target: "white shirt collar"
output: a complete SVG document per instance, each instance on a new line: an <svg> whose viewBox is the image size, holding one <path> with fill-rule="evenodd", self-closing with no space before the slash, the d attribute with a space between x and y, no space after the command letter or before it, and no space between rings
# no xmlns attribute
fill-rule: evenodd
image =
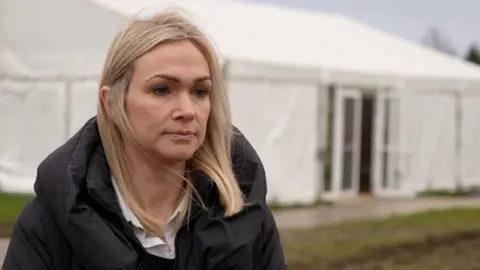
<svg viewBox="0 0 480 270"><path fill-rule="evenodd" d="M177 216L179 212L178 207L170 218L168 222L165 227L165 236L164 234L165 241L158 237L154 236L148 236L144 228L138 219L128 206L124 200L115 181L112 176L112 181L119 204L124 217L129 222L133 225L133 230L135 235L142 245L146 250L148 252L156 256L162 257L168 259L175 259L175 237L176 237L173 223L173 219Z"/></svg>
<svg viewBox="0 0 480 270"><path fill-rule="evenodd" d="M119 190L118 186L112 176L112 181L119 204L120 207L123 215L127 221L132 223L135 227L143 228L143 227L138 219L127 205L124 199Z"/></svg>

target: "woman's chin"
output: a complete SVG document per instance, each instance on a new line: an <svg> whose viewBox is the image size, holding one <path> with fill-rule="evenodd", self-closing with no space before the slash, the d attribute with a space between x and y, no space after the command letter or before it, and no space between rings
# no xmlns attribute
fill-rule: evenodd
<svg viewBox="0 0 480 270"><path fill-rule="evenodd" d="M169 149L171 150L167 152L162 150L162 153L159 153L160 158L168 163L170 163L185 162L193 157L194 153L195 153L195 149Z"/></svg>

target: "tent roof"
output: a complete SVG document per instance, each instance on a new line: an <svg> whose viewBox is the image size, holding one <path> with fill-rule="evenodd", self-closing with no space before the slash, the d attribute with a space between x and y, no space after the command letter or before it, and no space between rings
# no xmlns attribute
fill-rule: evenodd
<svg viewBox="0 0 480 270"><path fill-rule="evenodd" d="M213 40L224 58L290 66L295 66L335 71L371 74L380 74L419 78L467 80L480 80L480 68L461 59L438 52L434 50L381 31L340 15L296 10L275 6L224 0L180 0L176 1L156 0L89 0L125 16L132 16L141 11L148 13L167 7L180 7L188 13Z"/></svg>

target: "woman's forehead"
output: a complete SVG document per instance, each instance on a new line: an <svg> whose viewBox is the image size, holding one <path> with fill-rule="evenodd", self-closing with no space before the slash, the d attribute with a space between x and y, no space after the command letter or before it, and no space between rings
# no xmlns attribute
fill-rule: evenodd
<svg viewBox="0 0 480 270"><path fill-rule="evenodd" d="M135 60L134 65L134 73L142 78L146 81L152 78L176 79L181 80L194 80L205 79L206 77L210 77L210 69L207 60L201 51L189 41L177 41L159 45Z"/></svg>

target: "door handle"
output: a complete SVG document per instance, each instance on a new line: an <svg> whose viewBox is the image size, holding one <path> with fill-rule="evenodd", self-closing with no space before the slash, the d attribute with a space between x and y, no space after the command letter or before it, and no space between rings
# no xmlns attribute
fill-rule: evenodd
<svg viewBox="0 0 480 270"><path fill-rule="evenodd" d="M318 149L316 154L316 158L321 161L323 161L325 159L326 151L324 148L322 149Z"/></svg>

